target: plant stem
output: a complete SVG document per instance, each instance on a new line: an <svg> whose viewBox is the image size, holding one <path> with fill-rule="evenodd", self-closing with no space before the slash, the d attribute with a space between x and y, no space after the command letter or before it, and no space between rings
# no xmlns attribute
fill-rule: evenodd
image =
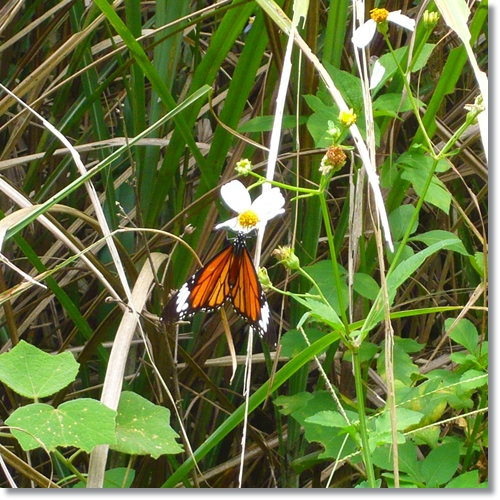
<svg viewBox="0 0 500 500"><path fill-rule="evenodd" d="M362 381L361 366L359 355L358 348L352 348L352 359L354 370L355 385L357 398L357 402L359 421L359 430L361 438L361 451L366 470L367 478L370 488L376 488L376 484L368 438L367 422L365 413L364 394Z"/></svg>

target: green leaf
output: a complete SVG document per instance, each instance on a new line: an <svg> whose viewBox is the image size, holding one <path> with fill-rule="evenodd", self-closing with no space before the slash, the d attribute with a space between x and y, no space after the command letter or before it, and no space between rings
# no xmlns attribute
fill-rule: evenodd
<svg viewBox="0 0 500 500"><path fill-rule="evenodd" d="M448 482L453 476L457 470L459 464L460 452L458 443L454 442L450 442L442 445L432 450L429 454L421 463L421 469L424 480L428 488L436 488Z"/></svg>
<svg viewBox="0 0 500 500"><path fill-rule="evenodd" d="M463 473L446 484L445 488L462 489L483 488L487 487L487 483L479 483L479 470L473 470L468 472Z"/></svg>
<svg viewBox="0 0 500 500"><path fill-rule="evenodd" d="M332 260L324 260L308 266L304 268L318 286L326 299L339 315L340 313L339 298L339 294L341 294L344 307L347 307L348 301L348 288L345 282L346 271L342 266L338 265L338 270L341 277L341 289L338 291L333 275ZM313 287L310 292L312 294L317 294L317 290Z"/></svg>
<svg viewBox="0 0 500 500"><path fill-rule="evenodd" d="M154 404L135 393L126 391L121 394L116 421L116 444L110 445L111 449L132 455L151 455L154 459L165 454L174 454L182 452L183 448L174 439L179 437L170 425L170 411L166 408Z"/></svg>
<svg viewBox="0 0 500 500"><path fill-rule="evenodd" d="M416 481L420 481L420 465L417 459L417 453L415 445L409 441L398 446L399 464L400 471L409 474L412 479ZM390 445L386 445L376 448L373 452L372 457L374 465L381 468L389 471L393 471L393 463L392 450Z"/></svg>
<svg viewBox="0 0 500 500"><path fill-rule="evenodd" d="M355 273L354 278L353 287L356 292L363 297L367 298L371 300L375 300L380 290L380 287L376 281L372 277L367 274L363 273Z"/></svg>
<svg viewBox="0 0 500 500"><path fill-rule="evenodd" d="M130 488L135 477L135 470L123 467L119 467L117 468L104 471L104 477L103 488ZM86 483L80 481L72 487L74 488L86 488Z"/></svg>
<svg viewBox="0 0 500 500"><path fill-rule="evenodd" d="M417 253L413 256L400 263L388 277L387 282L388 290L391 303L399 286L407 279L422 265L426 258L440 250L455 246L456 240L454 239L447 239L433 244Z"/></svg>
<svg viewBox="0 0 500 500"><path fill-rule="evenodd" d="M317 320L324 323L329 325L336 331L343 330L343 325L336 311L329 305L319 301L313 299L307 298L304 302L306 306L311 310L310 315Z"/></svg>
<svg viewBox="0 0 500 500"><path fill-rule="evenodd" d="M389 216L389 222L392 236L394 241L400 241L403 237L405 235L416 209L413 205L402 205L391 212ZM413 224L409 234L413 234L417 230L418 224L418 216Z"/></svg>
<svg viewBox="0 0 500 500"><path fill-rule="evenodd" d="M485 264L484 253L482 252L475 252L473 256L470 256L470 261L472 265L479 275L483 278L484 278L485 274ZM487 266L487 261L486 264Z"/></svg>
<svg viewBox="0 0 500 500"><path fill-rule="evenodd" d="M244 133L251 132L258 132L271 131L274 125L275 115L266 115L264 116L257 116L244 123L238 128L238 132ZM297 117L294 115L284 115L282 122L282 129L289 129L296 128L297 124ZM307 117L299 117L298 123L301 125L307 122Z"/></svg>
<svg viewBox="0 0 500 500"><path fill-rule="evenodd" d="M62 389L75 380L79 366L70 352L65 352L55 355L48 354L22 340L10 351L0 355L0 379L13 390L19 394L28 398L35 399L49 396Z"/></svg>
<svg viewBox="0 0 500 500"><path fill-rule="evenodd" d="M410 241L420 241L424 243L428 246L446 240L448 243L448 249L454 251L463 255L469 256L469 254L465 248L461 240L454 234L448 231L442 230L432 230L425 233L417 235L411 238L410 237Z"/></svg>
<svg viewBox="0 0 500 500"><path fill-rule="evenodd" d="M399 112L400 113L412 110L411 100L407 96L405 100L401 105L402 93L388 93L380 96L373 102L374 116L390 116L397 117ZM418 106L425 107L425 103L417 99L415 99Z"/></svg>
<svg viewBox="0 0 500 500"><path fill-rule="evenodd" d="M428 60L431 55L436 44L426 43L418 55L416 59L412 63L411 71L414 72L420 71L427 63Z"/></svg>
<svg viewBox="0 0 500 500"><path fill-rule="evenodd" d="M483 386L488 383L488 376L486 373L476 370L471 369L466 372L461 376L460 381L460 390L464 392L471 392L478 388Z"/></svg>
<svg viewBox="0 0 500 500"><path fill-rule="evenodd" d="M402 349L400 345L396 342L394 346L394 375L395 379L400 381L409 386L419 374L419 369L413 362L410 356ZM377 361L377 372L384 378L386 373L385 364L385 350L382 351Z"/></svg>
<svg viewBox="0 0 500 500"><path fill-rule="evenodd" d="M281 343L281 356L293 358L301 352L308 346L301 332L294 329L289 331L281 337L280 345ZM312 328L304 328L304 331L308 339L311 344L318 340L326 335L325 332Z"/></svg>
<svg viewBox="0 0 500 500"><path fill-rule="evenodd" d="M416 151L410 151L400 156L396 163L403 166L401 177L407 181L411 182L418 195L421 197L432 167L435 161L428 156ZM451 201L451 195L445 185L433 174L430 185L425 196L425 201L439 208L448 214ZM446 172L450 167L446 160L442 159L436 165L435 172Z"/></svg>
<svg viewBox="0 0 500 500"><path fill-rule="evenodd" d="M344 428L349 426L349 424L342 415L338 412L328 410L319 412L312 416L307 418L305 421L309 423L314 423L325 426L329 427Z"/></svg>
<svg viewBox="0 0 500 500"><path fill-rule="evenodd" d="M12 428L12 434L17 437L24 451L36 449L42 445L34 437L41 441L49 451L59 447L73 446L89 453L96 445L107 444L112 444L116 442L115 427L115 420L116 412L96 400L84 398L63 403L56 409L49 405L38 403L32 404L19 408L4 422L13 427L18 427L26 432Z"/></svg>
<svg viewBox="0 0 500 500"><path fill-rule="evenodd" d="M390 413L386 411L371 419L370 426L373 430L369 434L370 449L373 451L379 446L392 443L393 441ZM423 414L419 412L412 411L405 408L397 408L396 412L397 416L396 423L397 435L397 440L398 444L403 444L406 440L403 433L401 432L412 426L416 425L421 421Z"/></svg>
<svg viewBox="0 0 500 500"><path fill-rule="evenodd" d="M451 202L451 195L444 184L434 175L433 176L431 182L425 195L425 201L437 207L447 214L449 214L449 209ZM413 187L418 195L422 197L427 180L429 174L421 170L406 166L401 175L402 179L406 180L412 183Z"/></svg>
<svg viewBox="0 0 500 500"><path fill-rule="evenodd" d="M275 403L287 409L285 413L290 415L304 427L306 439L310 442L318 442L322 444L325 449L324 453L320 455L321 458L332 457L337 457L340 459L354 452L356 448L354 440L348 435L346 435L344 429L338 429L315 423L307 422L307 419L318 413L325 411L330 411L335 408L335 404L331 395L328 391L317 391L313 394L307 393L302 393L288 397L282 396L278 397ZM347 411L348 418L354 423L357 419L357 414ZM346 421L344 428L349 428ZM280 410L283 414L285 410Z"/></svg>
<svg viewBox="0 0 500 500"><path fill-rule="evenodd" d="M450 333L449 335L452 340L466 348L471 354L475 354L479 339L479 336L476 328L472 322L465 318L461 318ZM455 321L455 318L447 318L445 322L445 327L447 332Z"/></svg>

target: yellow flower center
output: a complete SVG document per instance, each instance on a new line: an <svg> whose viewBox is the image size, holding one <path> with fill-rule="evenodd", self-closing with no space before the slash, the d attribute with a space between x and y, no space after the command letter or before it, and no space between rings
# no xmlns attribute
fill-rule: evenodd
<svg viewBox="0 0 500 500"><path fill-rule="evenodd" d="M352 108L348 111L341 111L339 114L339 120L344 126L349 127L355 123L357 118L357 115L353 112Z"/></svg>
<svg viewBox="0 0 500 500"><path fill-rule="evenodd" d="M377 23L381 23L386 21L389 14L389 13L390 12L383 8L376 8L372 10L371 9L370 14L372 19Z"/></svg>
<svg viewBox="0 0 500 500"><path fill-rule="evenodd" d="M248 228L252 228L256 226L256 225L259 221L259 219L255 212L251 210L247 210L247 211L241 213L238 217L238 221L241 226L248 229Z"/></svg>

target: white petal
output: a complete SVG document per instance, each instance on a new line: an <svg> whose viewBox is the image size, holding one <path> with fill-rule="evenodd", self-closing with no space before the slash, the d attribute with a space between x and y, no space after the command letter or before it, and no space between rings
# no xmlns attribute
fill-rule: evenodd
<svg viewBox="0 0 500 500"><path fill-rule="evenodd" d="M252 204L252 209L256 214L261 222L266 221L266 222L277 215L284 212L283 207L285 203L285 199L278 188L271 188L260 195Z"/></svg>
<svg viewBox="0 0 500 500"><path fill-rule="evenodd" d="M370 85L369 89L371 90L375 88L381 81L385 73L385 67L377 60L373 66L370 81Z"/></svg>
<svg viewBox="0 0 500 500"><path fill-rule="evenodd" d="M249 194L246 188L239 180L234 180L226 184L221 187L221 195L227 206L237 213L241 213L249 209L251 205L251 199Z"/></svg>
<svg viewBox="0 0 500 500"><path fill-rule="evenodd" d="M239 224L238 217L235 217L224 222L217 224L215 227L216 230L223 228L227 228L233 230L233 231L237 231L240 226Z"/></svg>
<svg viewBox="0 0 500 500"><path fill-rule="evenodd" d="M355 30L351 40L354 45L359 48L363 48L367 46L371 41L375 35L377 23L373 19L369 19L369 20Z"/></svg>
<svg viewBox="0 0 500 500"><path fill-rule="evenodd" d="M389 21L399 25L413 32L415 28L415 20L410 18L407 16L401 14L401 10L398 11L390 12L387 19Z"/></svg>

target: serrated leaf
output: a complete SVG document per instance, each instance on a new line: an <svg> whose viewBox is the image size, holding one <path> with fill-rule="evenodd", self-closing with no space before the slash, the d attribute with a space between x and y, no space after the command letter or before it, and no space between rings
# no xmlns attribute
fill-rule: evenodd
<svg viewBox="0 0 500 500"><path fill-rule="evenodd" d="M116 421L116 444L110 445L111 449L132 455L151 455L154 459L165 454L174 454L182 452L183 448L174 440L179 437L170 425L170 411L166 408L154 404L135 393L126 391L121 394Z"/></svg>
<svg viewBox="0 0 500 500"><path fill-rule="evenodd" d="M112 489L121 488L129 488L132 484L135 477L135 470L123 467L120 467L104 471L104 477L103 488L114 488ZM80 481L72 487L76 489L82 488L86 488L86 483Z"/></svg>
<svg viewBox="0 0 500 500"><path fill-rule="evenodd" d="M75 380L79 366L70 352L65 352L55 355L48 354L22 340L10 351L0 355L0 380L17 393L31 399L43 398L54 394L68 385Z"/></svg>
<svg viewBox="0 0 500 500"><path fill-rule="evenodd" d="M305 420L308 423L313 423L329 427L344 428L349 426L349 424L342 415L338 412L331 411L327 410L328 411L322 411L315 414Z"/></svg>
<svg viewBox="0 0 500 500"><path fill-rule="evenodd" d="M114 443L116 439L115 432L115 420L116 412L96 400L84 398L63 403L56 409L49 405L38 403L32 404L19 408L4 422L13 427L20 427L24 432L12 428L12 434L16 436L25 451L35 449L42 445L33 436L42 442L49 451L59 447L73 446L89 453L97 445Z"/></svg>

